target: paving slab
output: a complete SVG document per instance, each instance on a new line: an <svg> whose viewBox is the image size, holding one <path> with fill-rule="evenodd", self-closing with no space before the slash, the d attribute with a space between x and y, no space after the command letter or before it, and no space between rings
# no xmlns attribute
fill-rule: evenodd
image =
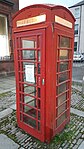
<svg viewBox="0 0 84 149"><path fill-rule="evenodd" d="M84 140L79 147L78 149L84 149Z"/></svg>
<svg viewBox="0 0 84 149"><path fill-rule="evenodd" d="M19 145L5 135L4 134L0 134L0 149L18 149L19 147Z"/></svg>
<svg viewBox="0 0 84 149"><path fill-rule="evenodd" d="M16 110L16 104L14 104L10 106L11 109Z"/></svg>
<svg viewBox="0 0 84 149"><path fill-rule="evenodd" d="M13 110L9 108L6 109L0 112L0 119L4 118L5 117L13 112Z"/></svg>
<svg viewBox="0 0 84 149"><path fill-rule="evenodd" d="M9 76L11 77L7 77L3 78L5 77L0 78L0 90L6 91L7 90L12 90L14 88L15 90L15 76Z"/></svg>
<svg viewBox="0 0 84 149"><path fill-rule="evenodd" d="M84 112L81 111L73 108L72 107L70 112L82 117L84 117Z"/></svg>
<svg viewBox="0 0 84 149"><path fill-rule="evenodd" d="M12 91L14 93L16 93L15 88L3 89L0 88L0 94L1 94Z"/></svg>

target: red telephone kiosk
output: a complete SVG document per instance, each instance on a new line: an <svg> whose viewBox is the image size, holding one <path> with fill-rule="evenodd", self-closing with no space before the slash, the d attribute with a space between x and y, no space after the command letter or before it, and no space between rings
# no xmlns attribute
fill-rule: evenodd
<svg viewBox="0 0 84 149"><path fill-rule="evenodd" d="M44 142L48 142L58 133L63 130L64 126L70 121L70 108L71 92L72 70L73 55L74 43L74 24L75 20L73 16L70 11L66 8L62 6L50 5L37 4L35 5L29 6L21 10L14 16L13 21L13 33L15 65L16 89L16 93L17 115L17 120L18 126L33 136Z"/></svg>

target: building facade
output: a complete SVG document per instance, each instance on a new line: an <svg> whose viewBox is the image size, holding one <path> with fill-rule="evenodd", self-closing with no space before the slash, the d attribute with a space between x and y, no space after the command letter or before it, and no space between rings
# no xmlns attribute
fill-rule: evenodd
<svg viewBox="0 0 84 149"><path fill-rule="evenodd" d="M19 0L0 0L0 75L7 74L14 72L14 61L13 56L14 50L13 52L12 37L12 17L16 11L17 12L19 9Z"/></svg>
<svg viewBox="0 0 84 149"><path fill-rule="evenodd" d="M84 53L84 0L68 8L70 9L70 10L73 14L76 20L74 30L75 37L74 42L74 51L82 53Z"/></svg>

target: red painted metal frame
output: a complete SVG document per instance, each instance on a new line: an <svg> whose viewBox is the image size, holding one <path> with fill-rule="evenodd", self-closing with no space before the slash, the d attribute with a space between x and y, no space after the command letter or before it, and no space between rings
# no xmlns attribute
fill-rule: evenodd
<svg viewBox="0 0 84 149"><path fill-rule="evenodd" d="M24 130L35 137L44 142L50 142L51 139L64 128L64 127L70 120L70 108L71 92L72 70L73 51L74 45L74 22L75 20L70 11L64 7L60 6L50 5L42 5L38 4L40 5L33 5L25 8L21 10L14 16L13 21L13 31L15 63L16 85L17 110L17 120L18 126L22 128ZM26 49L22 47L22 40L30 37L34 38L38 43L37 39L39 35L40 37L41 42L41 47L39 48L30 48L30 50L41 51L41 61L37 63L37 59L38 57L36 53L36 61L34 62L28 59L24 60L23 58L22 51L25 50L29 50L28 48ZM35 75L38 80L39 85L33 84L35 85L29 84L23 80L24 70L23 64L24 62L28 63L33 63L37 66L39 63L41 66L41 73L36 72ZM33 107L33 110L35 110L37 114L36 113L37 116L40 111L41 115L41 119L39 120L36 115L36 117L34 117L30 115L26 115L26 113L24 113L24 107L27 106L32 109L32 105L28 105L24 102L25 96L30 96L31 98L35 98L37 102L41 102L41 109L39 109L37 105L37 107ZM33 18L31 17L42 15L40 14L45 14L46 18L45 22L40 23L36 24L27 25L20 27L16 27L16 22L19 20L23 20L27 18ZM41 90L41 97L37 97L37 92L35 96L25 92L24 84L32 87L36 87L36 91L40 86ZM55 22L55 15L68 21L72 23L72 28L69 28ZM70 47L62 47L58 46L58 42L62 37L66 37L70 39ZM31 119L36 121L36 130L35 128L28 125L24 122L24 115ZM60 57L60 50L67 50L69 54L68 58L62 59L58 58ZM68 78L66 78L63 82L59 82L60 76L66 73L67 73ZM64 91L59 94L57 94L58 89L59 91L60 86L64 85L65 84L67 85L64 87L67 87ZM60 64L63 64L61 63L68 64L67 69L60 71ZM59 118L65 113L66 113L66 117L62 120L61 124L59 124ZM62 99L66 98L62 103L58 105L58 97L61 101L61 97L63 97ZM39 132L38 127L38 122L40 122L41 129ZM44 79L44 84L42 84L42 79ZM20 112L22 116L20 119ZM61 107L61 111L59 110ZM21 104L22 108L20 106Z"/></svg>
<svg viewBox="0 0 84 149"><path fill-rule="evenodd" d="M55 46L57 50L56 55L57 59L56 57L56 70L57 68L58 66L58 72L56 71L56 90L57 90L59 86L65 84L66 82L66 88L67 86L66 90L59 94L57 95L56 93L56 100L55 107L56 105L55 115L56 119L55 117L54 128L54 134L52 135L56 135L55 134L60 132L62 129L63 131L63 129L66 123L67 124L70 120L70 109L71 95L71 91L72 75L72 67L73 51L73 33L68 32L67 30L62 30L60 27L60 29L55 26L55 38L56 44ZM70 39L70 46L69 48L65 47L62 47L64 48L58 46L59 38L57 37L66 37ZM59 55L60 50L67 50L68 52L68 58L64 59L65 60L60 60ZM64 81L60 83L58 82L60 74L64 74L62 73L68 73L68 79L67 79ZM58 102L58 97L59 97L65 94L65 93L67 94L66 99L65 101L60 104L62 105L57 106ZM64 63L67 62L68 64L68 68L64 71L60 71L59 68L60 62ZM66 112L66 119L64 120L63 121L59 126L56 126L56 124L57 120ZM66 109L57 116L57 112L58 108L62 106L64 104L66 103ZM57 54L58 52L58 56Z"/></svg>
<svg viewBox="0 0 84 149"><path fill-rule="evenodd" d="M15 62L16 76L16 80L17 88L16 86L17 103L17 116L18 126L25 130L27 132L36 137L42 141L44 141L45 135L45 117L44 119L45 108L42 107L45 107L45 100L42 99L45 99L45 85L42 85L42 81L43 77L45 80L45 44L42 43L45 43L45 29L39 31L38 31L38 30L33 32L33 31L28 32L24 33L20 34L22 33L17 33L15 36L15 46L16 44L15 51L15 60L18 60L16 61ZM32 62L31 60L24 60L22 56L22 52L24 49L21 44L21 40L28 37L36 37L36 39L39 35L41 37L40 41L41 43L39 44L41 44L39 48L35 48L36 51L41 51L41 63L40 61L41 67L41 73L39 74L37 74L37 71L35 75L36 75L37 79L41 79L36 82L40 84L36 85L29 84L25 82L24 82L23 78L24 70L22 64L23 66L23 62L28 62L35 63L37 66L39 62L38 63L36 59L36 62ZM39 100L41 103L41 107L42 108L38 109L34 107L33 108L34 109L35 109L37 113L37 115L39 111L41 115L41 119L39 120L36 118L38 117L34 118L33 117L28 115L26 116L30 118L31 118L31 119L36 121L38 127L38 125L37 121L38 123L39 121L41 129L39 132L36 126L36 129L35 129L32 127L26 124L23 119L23 115L27 115L23 112L24 111L24 107L21 112L20 108L20 104L24 106L23 107L26 105L27 106L24 101L24 96L29 96L35 98L36 98L37 102ZM41 97L38 98L38 97L30 95L31 94L26 94L24 93L24 89L23 84L29 85L37 88L40 87L41 89ZM22 116L22 120L20 120L20 113ZM22 97L23 101L20 101L20 100ZM28 105L28 107L32 108L31 106ZM30 49L30 50L34 50L35 49ZM28 48L26 49L24 50L28 50L28 49ZM38 44L38 41L37 42Z"/></svg>

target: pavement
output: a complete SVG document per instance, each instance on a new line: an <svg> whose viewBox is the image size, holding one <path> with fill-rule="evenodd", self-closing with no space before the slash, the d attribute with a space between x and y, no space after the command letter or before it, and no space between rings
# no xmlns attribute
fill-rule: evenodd
<svg viewBox="0 0 84 149"><path fill-rule="evenodd" d="M14 76L6 77L0 78L0 149L83 149L84 147L84 95L82 92L82 84L78 82L79 83L74 82L72 86L72 90L71 107L71 111L70 122L60 134L61 135L58 135L52 140L50 144L42 143L22 130L23 129L18 128L16 120L16 103L15 78Z"/></svg>
<svg viewBox="0 0 84 149"><path fill-rule="evenodd" d="M73 80L79 82L79 83L82 82L84 75L84 62L75 62L73 63L72 72L73 72L72 75Z"/></svg>

